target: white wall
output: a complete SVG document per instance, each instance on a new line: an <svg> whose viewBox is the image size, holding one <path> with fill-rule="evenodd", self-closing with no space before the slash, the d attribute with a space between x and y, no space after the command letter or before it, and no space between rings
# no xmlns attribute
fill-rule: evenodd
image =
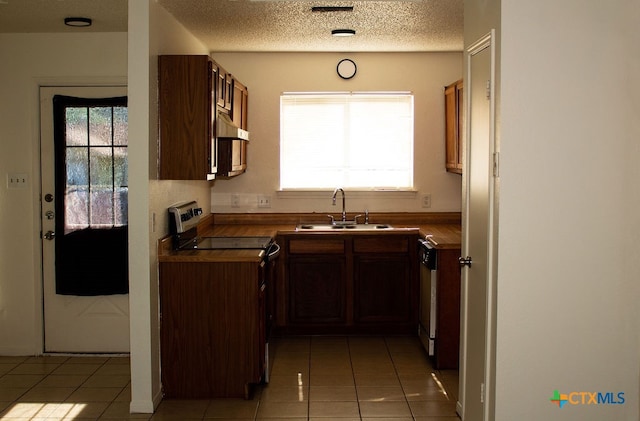
<svg viewBox="0 0 640 421"><path fill-rule="evenodd" d="M640 129L637 115L640 102L640 65L638 57L640 10L634 1L598 2L541 0L536 2L503 1L501 12L501 172L497 323L496 420L638 420L640 335L639 298L640 248L637 235L640 230L640 170ZM549 401L555 390L567 394L574 392L624 392L624 405L568 405L560 409Z"/></svg>
<svg viewBox="0 0 640 421"><path fill-rule="evenodd" d="M414 166L414 194L401 193L347 192L347 211L362 212L367 208L371 211L460 211L461 193L461 176L445 172L444 121L444 87L462 77L462 53L359 53L349 54L325 53L213 53L211 57L249 88L249 129L251 137L248 147L248 169L246 173L231 180L215 180L212 192L212 210L218 212L335 212L336 208L331 205L331 191L298 195L288 192L284 194L279 193L279 100L282 92L303 91L410 91L414 94L415 133ZM336 73L336 66L339 60L346 57L353 59L357 65L357 74L353 79L343 80ZM271 209L257 209L257 194L272 195ZM432 205L430 209L421 208L421 195L431 193ZM231 194L240 194L240 208L231 208Z"/></svg>
<svg viewBox="0 0 640 421"><path fill-rule="evenodd" d="M207 54L207 49L170 15L153 0L143 1L129 1L129 139L130 193L129 197L130 263L130 308L132 399L130 406L131 412L151 413L161 400L157 250L157 240L168 234L167 208L172 204L189 199L196 199L207 212L210 201L210 184L206 181L157 181L157 55L162 54Z"/></svg>
<svg viewBox="0 0 640 421"><path fill-rule="evenodd" d="M42 353L42 292L41 281L39 200L40 192L39 139L39 85L126 83L127 69L127 38L125 33L92 34L0 34L0 131L0 339L0 355L36 355ZM22 190L7 189L6 178L9 172L26 173L28 178L27 188Z"/></svg>

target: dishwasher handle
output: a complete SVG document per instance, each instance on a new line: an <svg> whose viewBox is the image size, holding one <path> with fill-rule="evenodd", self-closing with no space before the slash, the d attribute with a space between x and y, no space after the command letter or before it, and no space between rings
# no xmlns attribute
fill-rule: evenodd
<svg viewBox="0 0 640 421"><path fill-rule="evenodd" d="M268 262L272 260L274 260L279 256L281 248L279 244L273 242L269 247L267 250L267 253L265 257L266 262Z"/></svg>

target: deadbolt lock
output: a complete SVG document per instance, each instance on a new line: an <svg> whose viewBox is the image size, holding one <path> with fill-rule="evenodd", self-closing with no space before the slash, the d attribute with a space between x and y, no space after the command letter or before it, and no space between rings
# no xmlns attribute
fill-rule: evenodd
<svg viewBox="0 0 640 421"><path fill-rule="evenodd" d="M461 267L462 267L466 266L471 267L472 263L472 258L469 256L465 257L459 257L459 263Z"/></svg>

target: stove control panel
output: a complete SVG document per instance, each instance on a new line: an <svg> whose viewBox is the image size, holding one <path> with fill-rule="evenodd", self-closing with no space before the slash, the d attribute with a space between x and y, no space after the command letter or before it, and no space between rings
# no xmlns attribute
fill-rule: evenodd
<svg viewBox="0 0 640 421"><path fill-rule="evenodd" d="M200 220L200 216L204 213L195 200L172 206L168 210L169 214L170 234L180 234L185 232L192 228L196 227Z"/></svg>

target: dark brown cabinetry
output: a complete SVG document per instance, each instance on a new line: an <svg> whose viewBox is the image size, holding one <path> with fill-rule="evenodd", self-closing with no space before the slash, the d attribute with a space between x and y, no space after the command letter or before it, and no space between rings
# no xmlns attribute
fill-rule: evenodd
<svg viewBox="0 0 640 421"><path fill-rule="evenodd" d="M226 113L234 124L244 130L248 130L248 89L240 82L233 78L231 74L226 73L224 85L225 94L223 103L226 104L221 108L221 112ZM219 154L218 159L218 175L222 177L232 177L245 172L247 165L247 140L235 139L219 138L218 141ZM224 72L224 69L220 68L220 72Z"/></svg>
<svg viewBox="0 0 640 421"><path fill-rule="evenodd" d="M217 73L217 85L216 93L215 97L217 106L224 108L226 103L228 102L229 97L230 93L226 90L226 80L227 74L223 69L216 65Z"/></svg>
<svg viewBox="0 0 640 421"><path fill-rule="evenodd" d="M233 107L231 111L231 117L233 122L239 127L245 130L248 130L248 91L247 87L237 80L233 80Z"/></svg>
<svg viewBox="0 0 640 421"><path fill-rule="evenodd" d="M446 171L455 173L462 174L462 153L464 126L463 99L463 81L460 80L445 87L445 138L446 160Z"/></svg>
<svg viewBox="0 0 640 421"><path fill-rule="evenodd" d="M158 65L159 77L159 179L201 180L214 178L217 176L230 177L243 173L247 166L247 142L235 139L217 139L215 129L218 112L227 114L241 129L248 130L248 89L208 56L200 55L168 55L159 57Z"/></svg>
<svg viewBox="0 0 640 421"><path fill-rule="evenodd" d="M247 169L247 145L248 141L237 139L228 139L220 138L218 141L219 155L218 159L219 163L218 170L218 174L223 177L229 177L241 174ZM232 108L229 116L234 124L244 130L248 130L248 90L243 84L228 75L228 79L233 83L225 88L230 90Z"/></svg>
<svg viewBox="0 0 640 421"><path fill-rule="evenodd" d="M363 333L393 333L414 334L417 330L418 306L418 272L416 254L417 235L355 235L341 234L317 236L311 235L285 236L285 284L280 299L287 303L278 309L286 313L278 317L281 330L290 333L320 334Z"/></svg>
<svg viewBox="0 0 640 421"><path fill-rule="evenodd" d="M269 315L269 265L263 267L257 262L160 262L161 359L161 370L163 390L166 398L186 398L195 399L219 397L249 397L250 385L260 381L265 369L265 345Z"/></svg>
<svg viewBox="0 0 640 421"><path fill-rule="evenodd" d="M289 257L288 262L289 296L289 320L292 325L346 325L347 292L346 267L344 252L344 241L340 239L321 240L305 239L293 239L288 242Z"/></svg>
<svg viewBox="0 0 640 421"><path fill-rule="evenodd" d="M373 323L402 324L409 324L415 313L411 310L417 308L415 293L412 289L416 284L410 280L415 270L409 251L409 239L405 237L376 237L367 238L354 238L354 321L359 324Z"/></svg>
<svg viewBox="0 0 640 421"><path fill-rule="evenodd" d="M159 105L159 179L179 179L200 180L213 179L217 170L215 134L212 130L216 112L212 98L215 94L216 79L214 75L214 68L218 68L208 56L160 56L158 61Z"/></svg>

